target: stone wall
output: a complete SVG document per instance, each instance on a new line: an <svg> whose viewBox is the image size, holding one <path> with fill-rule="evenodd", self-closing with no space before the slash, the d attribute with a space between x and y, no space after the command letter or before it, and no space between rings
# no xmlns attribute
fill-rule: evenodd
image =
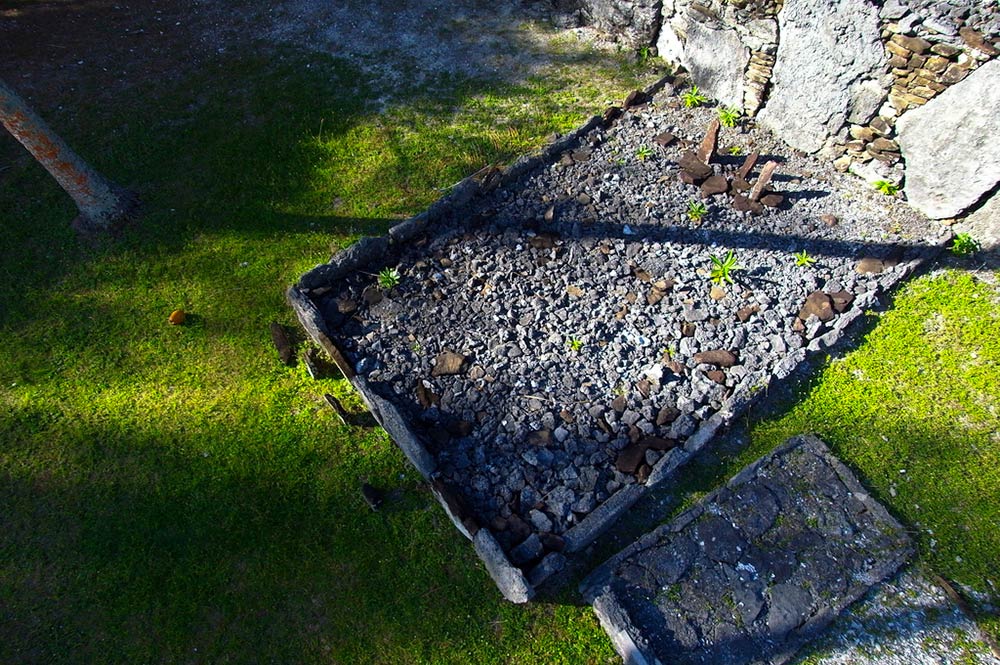
<svg viewBox="0 0 1000 665"><path fill-rule="evenodd" d="M831 159L837 168L869 179L904 183L911 202L931 217L950 217L961 213L997 185L992 166L976 171L976 178L949 178L935 184L923 164L915 174L908 165L932 162L945 172L990 156L968 153L977 142L944 140L928 113L914 113L955 85L965 90L947 98L981 109L974 124L988 136L1000 136L1000 116L992 111L989 92L1000 88L1000 74L970 75L1000 53L1000 5L994 0L623 0L580 0L581 13L594 25L635 46L654 45L659 56L688 70L694 82L721 105L736 107L776 132L793 147ZM943 102L934 106L939 120L960 110ZM935 189L944 187L962 189L956 197ZM897 123L911 134L909 139L900 135Z"/></svg>

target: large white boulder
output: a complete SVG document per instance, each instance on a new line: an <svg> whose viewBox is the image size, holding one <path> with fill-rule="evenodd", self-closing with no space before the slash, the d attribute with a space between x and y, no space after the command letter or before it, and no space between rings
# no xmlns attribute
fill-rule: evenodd
<svg viewBox="0 0 1000 665"><path fill-rule="evenodd" d="M897 138L905 164L905 191L910 204L931 218L947 218L957 216L977 202L1000 181L1000 112L1000 61L994 60L983 65L960 82L948 88L926 104L901 116L896 124Z"/></svg>
<svg viewBox="0 0 1000 665"><path fill-rule="evenodd" d="M696 21L689 21L682 62L691 74L693 80L705 94L727 106L743 108L743 85L744 73L750 57L749 49L743 44L737 32L733 29Z"/></svg>
<svg viewBox="0 0 1000 665"><path fill-rule="evenodd" d="M828 136L836 134L846 123L865 124L874 114L885 97L884 89L879 82L886 70L887 59L880 38L878 9L866 0L787 0L778 15L780 40L769 99L759 115L759 122L773 130L793 147L811 153L820 150Z"/></svg>

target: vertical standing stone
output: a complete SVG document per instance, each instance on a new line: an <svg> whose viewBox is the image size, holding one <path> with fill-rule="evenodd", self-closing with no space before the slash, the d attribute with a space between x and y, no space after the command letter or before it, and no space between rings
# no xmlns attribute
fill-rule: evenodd
<svg viewBox="0 0 1000 665"><path fill-rule="evenodd" d="M716 117L709 125L705 135L698 149L697 154L699 160L708 165L716 154L718 140L718 136L721 125L720 120Z"/></svg>
<svg viewBox="0 0 1000 665"><path fill-rule="evenodd" d="M752 201L757 201L770 181L777 166L776 161L768 161L763 167L760 175L752 188L749 198Z"/></svg>

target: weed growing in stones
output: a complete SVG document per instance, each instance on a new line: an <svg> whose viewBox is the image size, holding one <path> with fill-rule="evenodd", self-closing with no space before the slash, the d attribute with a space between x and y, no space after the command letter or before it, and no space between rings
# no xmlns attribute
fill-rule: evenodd
<svg viewBox="0 0 1000 665"><path fill-rule="evenodd" d="M802 250L802 251L794 254L795 262L796 266L801 267L810 267L817 263L817 259L809 255L806 250Z"/></svg>
<svg viewBox="0 0 1000 665"><path fill-rule="evenodd" d="M872 185L880 192L888 196L895 196L899 189L898 185L886 180L877 180Z"/></svg>
<svg viewBox="0 0 1000 665"><path fill-rule="evenodd" d="M739 109L732 107L719 107L717 111L718 117L722 126L730 128L735 127L739 120L741 113Z"/></svg>
<svg viewBox="0 0 1000 665"><path fill-rule="evenodd" d="M733 251L729 250L724 258L720 258L715 255L710 255L710 259L713 265L712 270L710 275L711 281L719 285L726 283L733 284L732 272L744 269L738 264L737 259Z"/></svg>
<svg viewBox="0 0 1000 665"><path fill-rule="evenodd" d="M584 345L583 341L581 339L573 337L569 337L566 341L567 346L572 352L577 353L581 351Z"/></svg>
<svg viewBox="0 0 1000 665"><path fill-rule="evenodd" d="M728 155L735 156L742 156L744 152L742 146L734 145L726 151Z"/></svg>
<svg viewBox="0 0 1000 665"><path fill-rule="evenodd" d="M638 160L643 161L648 158L652 155L652 149L646 145L641 145L636 151L635 155Z"/></svg>
<svg viewBox="0 0 1000 665"><path fill-rule="evenodd" d="M641 67L646 65L650 60L653 57L651 49L649 46L643 46L638 49L636 56L637 64Z"/></svg>
<svg viewBox="0 0 1000 665"><path fill-rule="evenodd" d="M706 103L708 99L698 88L696 85L692 85L691 88L682 94L682 99L683 103L686 108L693 108L698 107Z"/></svg>
<svg viewBox="0 0 1000 665"><path fill-rule="evenodd" d="M708 210L704 203L697 201L689 201L687 209L687 215L690 220L694 222L699 222L707 215Z"/></svg>
<svg viewBox="0 0 1000 665"><path fill-rule="evenodd" d="M980 243L967 233L958 233L953 239L952 244L949 248L951 252L957 256L964 256L972 254L976 252L981 248Z"/></svg>
<svg viewBox="0 0 1000 665"><path fill-rule="evenodd" d="M379 287L384 290L390 290L399 284L401 280L401 276L397 268L386 267L378 273L377 280Z"/></svg>

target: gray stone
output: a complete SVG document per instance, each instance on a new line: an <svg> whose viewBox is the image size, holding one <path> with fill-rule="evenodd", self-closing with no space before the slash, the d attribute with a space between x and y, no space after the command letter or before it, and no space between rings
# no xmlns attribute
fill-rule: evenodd
<svg viewBox="0 0 1000 665"><path fill-rule="evenodd" d="M511 551L510 558L515 565L521 566L540 557L543 552L543 547L540 539L537 533L532 533L529 537Z"/></svg>
<svg viewBox="0 0 1000 665"><path fill-rule="evenodd" d="M656 36L659 25L659 16L660 0L581 0L580 4L588 23L604 31L615 35L627 43L636 47L651 44Z"/></svg>
<svg viewBox="0 0 1000 665"><path fill-rule="evenodd" d="M881 44L878 11L872 4L850 0L787 0L779 16L780 41L772 81L773 87L766 105L759 114L759 121L772 129L794 147L810 153L820 151L827 137L834 134L848 122L864 125L872 117L884 99L884 89L879 82L885 62L884 48Z"/></svg>
<svg viewBox="0 0 1000 665"><path fill-rule="evenodd" d="M1000 181L1000 151L996 150L995 137L1000 136L1000 116L995 112L1000 104L1000 60L993 60L981 66L964 80L950 87L923 106L903 114L896 123L897 137L905 163L905 191L910 204L928 216L936 219L954 217L973 205Z"/></svg>
<svg viewBox="0 0 1000 665"><path fill-rule="evenodd" d="M530 585L522 572L508 561L499 545L488 529L480 529L476 534L473 541L476 552L484 563L488 573L507 600L516 603L526 603L534 596L534 590Z"/></svg>
<svg viewBox="0 0 1000 665"><path fill-rule="evenodd" d="M732 29L718 29L709 25L691 21L688 26L682 63L690 72L693 80L706 95L727 106L743 109L743 74L749 60L749 49L744 45L736 31Z"/></svg>
<svg viewBox="0 0 1000 665"><path fill-rule="evenodd" d="M617 648L624 644L635 651L620 654L634 662L786 663L846 607L866 594L870 587L890 577L914 552L904 529L869 495L846 467L815 436L794 437L767 456L756 461L672 521L643 536L597 569L581 584L580 591L593 606ZM759 514L754 504L760 499L766 504Z"/></svg>
<svg viewBox="0 0 1000 665"><path fill-rule="evenodd" d="M566 563L566 557L562 554L558 552L551 552L543 558L541 562L530 571L528 577L529 581L533 587L537 587L553 575L563 569Z"/></svg>

